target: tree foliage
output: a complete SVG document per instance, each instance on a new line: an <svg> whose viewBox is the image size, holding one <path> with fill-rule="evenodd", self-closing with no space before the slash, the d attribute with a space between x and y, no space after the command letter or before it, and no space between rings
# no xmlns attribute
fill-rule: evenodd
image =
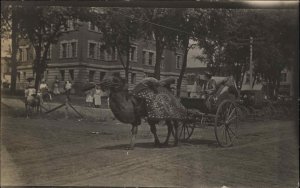
<svg viewBox="0 0 300 188"><path fill-rule="evenodd" d="M166 48L173 49L177 47L177 42L178 32L171 28L176 28L178 25L178 21L176 20L175 9L165 8L146 8L142 9L141 16L142 19L141 26L143 29L146 39L154 39L155 43L156 55L156 60L155 64L154 71L155 78L160 79L160 67L163 52Z"/></svg>
<svg viewBox="0 0 300 188"><path fill-rule="evenodd" d="M122 65L125 72L125 78L128 83L129 72L130 70L130 55L132 48L134 42L139 39L141 31L139 28L139 23L134 20L135 17L138 17L138 9L129 8L123 9L125 8L109 8L103 9L103 8L96 11L92 11L92 14L95 19L89 19L94 23L95 23L102 33L104 35L99 39L104 43L104 47L108 52L112 53L113 49L117 51L119 59Z"/></svg>
<svg viewBox="0 0 300 188"><path fill-rule="evenodd" d="M22 7L18 12L19 16L22 18L19 23L20 27L20 31L24 37L26 39L30 42L34 49L36 55L34 61L33 69L36 74L35 79L35 87L38 88L39 83L45 70L47 66L47 54L49 50L51 44L57 43L58 39L68 28L68 20L76 20L77 11L73 8L63 7L50 7Z"/></svg>

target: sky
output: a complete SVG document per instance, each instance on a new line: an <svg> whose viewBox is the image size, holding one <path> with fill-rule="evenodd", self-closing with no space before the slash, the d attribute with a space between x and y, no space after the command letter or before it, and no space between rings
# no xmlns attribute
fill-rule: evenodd
<svg viewBox="0 0 300 188"><path fill-rule="evenodd" d="M195 44L194 48L191 48L188 53L187 62L187 67L206 67L205 63L204 63L199 60L195 58L203 53L202 52ZM194 44L197 42L191 41L190 40L190 44Z"/></svg>

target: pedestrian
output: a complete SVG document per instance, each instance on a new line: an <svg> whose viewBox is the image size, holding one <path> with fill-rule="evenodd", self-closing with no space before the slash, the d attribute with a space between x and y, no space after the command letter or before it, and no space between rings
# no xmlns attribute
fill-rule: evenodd
<svg viewBox="0 0 300 188"><path fill-rule="evenodd" d="M56 79L53 85L53 94L56 95L60 94L59 87L59 81L60 80Z"/></svg>
<svg viewBox="0 0 300 188"><path fill-rule="evenodd" d="M65 92L68 100L71 101L70 96L71 91L72 87L72 85L70 81L68 81L70 80L66 81L65 86Z"/></svg>
<svg viewBox="0 0 300 188"><path fill-rule="evenodd" d="M93 102L93 94L92 90L88 90L87 92L86 90L86 102L88 107L91 107Z"/></svg>
<svg viewBox="0 0 300 188"><path fill-rule="evenodd" d="M101 103L102 91L99 86L97 86L95 87L94 98L94 103L95 107L99 107L100 108Z"/></svg>
<svg viewBox="0 0 300 188"><path fill-rule="evenodd" d="M51 102L52 98L52 97L49 91L48 85L45 81L45 79L42 79L41 84L40 82L39 90L41 94L42 98L42 99L46 98L50 100Z"/></svg>

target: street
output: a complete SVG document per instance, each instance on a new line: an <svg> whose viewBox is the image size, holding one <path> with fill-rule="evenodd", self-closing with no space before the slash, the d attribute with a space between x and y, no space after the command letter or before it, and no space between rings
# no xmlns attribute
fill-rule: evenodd
<svg viewBox="0 0 300 188"><path fill-rule="evenodd" d="M215 138L213 128L197 129L188 142L182 143L177 147L172 147L173 137L169 147L156 148L153 144L153 137L148 126L144 122L139 128L135 150L126 150L130 140L130 132L131 126L120 123L116 120L94 121L71 119L56 119L36 117L28 119L15 114L5 106L2 105L1 140L1 185L23 185L40 186L49 185L56 186L60 185L75 186L139 186L220 187L224 186L231 187L297 187L299 175L298 150L298 130L292 120L270 120L240 123L238 143L228 148L220 148ZM166 134L166 127L159 125L158 132L162 142Z"/></svg>

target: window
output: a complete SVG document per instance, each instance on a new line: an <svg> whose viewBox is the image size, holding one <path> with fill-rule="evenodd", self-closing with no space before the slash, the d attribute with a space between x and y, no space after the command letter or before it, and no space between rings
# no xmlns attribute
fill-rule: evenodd
<svg viewBox="0 0 300 188"><path fill-rule="evenodd" d="M287 73L281 73L280 81L282 82L286 82L287 80Z"/></svg>
<svg viewBox="0 0 300 188"><path fill-rule="evenodd" d="M146 64L146 54L147 52L146 51L142 51L142 63L145 64Z"/></svg>
<svg viewBox="0 0 300 188"><path fill-rule="evenodd" d="M87 56L90 58L96 59L96 50L95 52L96 48L96 43L89 43L88 52L89 55Z"/></svg>
<svg viewBox="0 0 300 188"><path fill-rule="evenodd" d="M67 43L61 43L61 58L67 58Z"/></svg>
<svg viewBox="0 0 300 188"><path fill-rule="evenodd" d="M44 72L42 76L42 78L46 80L47 82L49 71L48 70Z"/></svg>
<svg viewBox="0 0 300 188"><path fill-rule="evenodd" d="M72 58L77 57L77 42L71 42L71 52L70 57L74 57Z"/></svg>
<svg viewBox="0 0 300 188"><path fill-rule="evenodd" d="M71 69L69 71L69 77L72 82L74 79L74 71L75 70Z"/></svg>
<svg viewBox="0 0 300 188"><path fill-rule="evenodd" d="M148 65L152 65L153 63L153 59L154 53L153 52L149 52L149 54Z"/></svg>
<svg viewBox="0 0 300 188"><path fill-rule="evenodd" d="M165 61L164 56L161 57L160 68L164 68L165 66Z"/></svg>
<svg viewBox="0 0 300 188"><path fill-rule="evenodd" d="M19 49L20 55L20 61L23 62L27 61L28 59L28 49L25 47L23 47Z"/></svg>
<svg viewBox="0 0 300 188"><path fill-rule="evenodd" d="M180 55L176 55L176 69L180 69L181 67L181 56Z"/></svg>
<svg viewBox="0 0 300 188"><path fill-rule="evenodd" d="M66 29L69 31L74 30L74 20L68 20L67 23L68 28Z"/></svg>
<svg viewBox="0 0 300 188"><path fill-rule="evenodd" d="M19 71L18 73L17 71L17 77L19 82L20 80L20 76L21 76Z"/></svg>
<svg viewBox="0 0 300 188"><path fill-rule="evenodd" d="M89 82L93 82L94 80L95 71L91 70L90 72L89 70Z"/></svg>
<svg viewBox="0 0 300 188"><path fill-rule="evenodd" d="M112 60L117 60L118 58L118 56L117 51L115 47L110 48L109 50L105 50L104 54L105 53L106 54L106 58L104 59L109 60L111 61Z"/></svg>
<svg viewBox="0 0 300 188"><path fill-rule="evenodd" d="M112 49L112 60L118 60L118 55L117 50L114 46Z"/></svg>
<svg viewBox="0 0 300 188"><path fill-rule="evenodd" d="M131 73L131 84L135 84L136 82L136 73Z"/></svg>
<svg viewBox="0 0 300 188"><path fill-rule="evenodd" d="M114 71L113 76L120 77L120 72L115 72Z"/></svg>
<svg viewBox="0 0 300 188"><path fill-rule="evenodd" d="M51 59L52 53L52 45L50 45L47 53L47 59Z"/></svg>
<svg viewBox="0 0 300 188"><path fill-rule="evenodd" d="M60 70L61 81L64 81L65 79L65 71L64 70Z"/></svg>
<svg viewBox="0 0 300 188"><path fill-rule="evenodd" d="M74 26L76 21L74 20L67 20L66 25L63 25L60 27L60 31L65 32L69 31L73 31L75 27ZM51 26L52 31L53 30L53 26Z"/></svg>
<svg viewBox="0 0 300 188"><path fill-rule="evenodd" d="M136 46L132 46L130 47L129 56L129 60L132 61L136 62L137 60L137 47Z"/></svg>
<svg viewBox="0 0 300 188"><path fill-rule="evenodd" d="M25 81L26 77L26 72L23 72L23 78Z"/></svg>
<svg viewBox="0 0 300 188"><path fill-rule="evenodd" d="M100 72L100 80L101 82L104 78L106 74L106 72Z"/></svg>
<svg viewBox="0 0 300 188"><path fill-rule="evenodd" d="M98 54L99 59L98 57L98 59L103 60L105 60L105 54L104 45L99 45Z"/></svg>
<svg viewBox="0 0 300 188"><path fill-rule="evenodd" d="M73 39L74 40L66 41L62 41L61 43L60 54L60 58L73 58L77 57L77 45L78 47L77 42L78 44L77 40Z"/></svg>
<svg viewBox="0 0 300 188"><path fill-rule="evenodd" d="M92 31L99 32L99 29L98 28L94 23L90 22L88 24L88 30Z"/></svg>

